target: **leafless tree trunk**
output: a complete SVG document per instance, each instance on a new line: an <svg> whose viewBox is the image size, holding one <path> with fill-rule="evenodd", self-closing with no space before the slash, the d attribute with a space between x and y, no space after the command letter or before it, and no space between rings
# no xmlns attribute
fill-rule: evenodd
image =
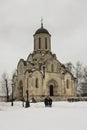
<svg viewBox="0 0 87 130"><path fill-rule="evenodd" d="M5 79L6 85L6 91L7 99L7 103L9 100L9 94L8 85L8 81L9 80Z"/></svg>
<svg viewBox="0 0 87 130"><path fill-rule="evenodd" d="M83 72L83 77L85 82L87 82L87 66L85 66Z"/></svg>
<svg viewBox="0 0 87 130"><path fill-rule="evenodd" d="M1 84L3 95L6 96L7 100L8 103L9 100L9 89L10 91L9 83L10 79L9 81L8 74L7 73L3 73L1 79Z"/></svg>
<svg viewBox="0 0 87 130"><path fill-rule="evenodd" d="M77 84L81 82L83 79L83 67L81 62L79 60L76 64L75 69L77 81Z"/></svg>

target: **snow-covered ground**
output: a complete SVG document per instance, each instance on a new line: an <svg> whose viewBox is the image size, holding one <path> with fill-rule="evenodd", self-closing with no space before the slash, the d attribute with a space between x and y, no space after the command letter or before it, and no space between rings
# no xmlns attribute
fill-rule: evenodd
<svg viewBox="0 0 87 130"><path fill-rule="evenodd" d="M47 107L45 108L44 104L43 102L39 103L31 103L29 108L26 108L22 107L22 102L15 102L13 107L12 108L11 103L4 103L0 102L0 130L87 130L87 102L71 102L73 103L65 102L53 102L53 106L51 108Z"/></svg>

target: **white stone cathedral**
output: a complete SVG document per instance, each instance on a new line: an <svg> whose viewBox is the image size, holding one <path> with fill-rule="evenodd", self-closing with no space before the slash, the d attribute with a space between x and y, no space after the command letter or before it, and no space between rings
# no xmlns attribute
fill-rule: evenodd
<svg viewBox="0 0 87 130"><path fill-rule="evenodd" d="M17 67L17 71L13 76L13 85L14 83L13 91L13 95L15 100L22 100L24 97L25 101L27 97L26 91L28 91L29 96L28 94L29 99L35 98L36 101L42 101L44 98L45 97L49 95L50 96L55 100L59 99L62 100L66 99L70 97L75 97L76 95L76 80L74 76L69 72L67 70L65 66L57 59L56 54L53 54L51 51L51 36L49 32L43 27L43 23L41 23L41 28L38 29L33 36L34 38L34 49L32 53L27 57L27 60L21 59L19 61Z"/></svg>

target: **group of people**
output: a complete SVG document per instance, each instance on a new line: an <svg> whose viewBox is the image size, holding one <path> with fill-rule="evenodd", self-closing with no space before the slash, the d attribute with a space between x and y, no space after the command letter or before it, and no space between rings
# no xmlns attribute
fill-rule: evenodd
<svg viewBox="0 0 87 130"><path fill-rule="evenodd" d="M44 99L45 107L52 107L52 99L48 96Z"/></svg>
<svg viewBox="0 0 87 130"><path fill-rule="evenodd" d="M44 100L45 107L52 107L52 98L51 100L50 96L47 96ZM22 102L23 102L22 106L24 107L25 106L26 108L25 103L26 102L23 98ZM36 101L33 97L32 99L32 103L36 103Z"/></svg>

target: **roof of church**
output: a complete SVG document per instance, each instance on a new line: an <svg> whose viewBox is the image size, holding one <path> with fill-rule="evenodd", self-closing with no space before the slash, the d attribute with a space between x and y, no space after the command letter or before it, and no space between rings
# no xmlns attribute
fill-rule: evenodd
<svg viewBox="0 0 87 130"><path fill-rule="evenodd" d="M42 33L45 33L50 35L50 34L47 29L43 28L43 23L41 23L41 28L40 28L37 30L36 31L34 35Z"/></svg>
<svg viewBox="0 0 87 130"><path fill-rule="evenodd" d="M44 33L49 34L48 30L45 30L47 29L40 27L42 28L40 28L34 33L37 34Z"/></svg>

